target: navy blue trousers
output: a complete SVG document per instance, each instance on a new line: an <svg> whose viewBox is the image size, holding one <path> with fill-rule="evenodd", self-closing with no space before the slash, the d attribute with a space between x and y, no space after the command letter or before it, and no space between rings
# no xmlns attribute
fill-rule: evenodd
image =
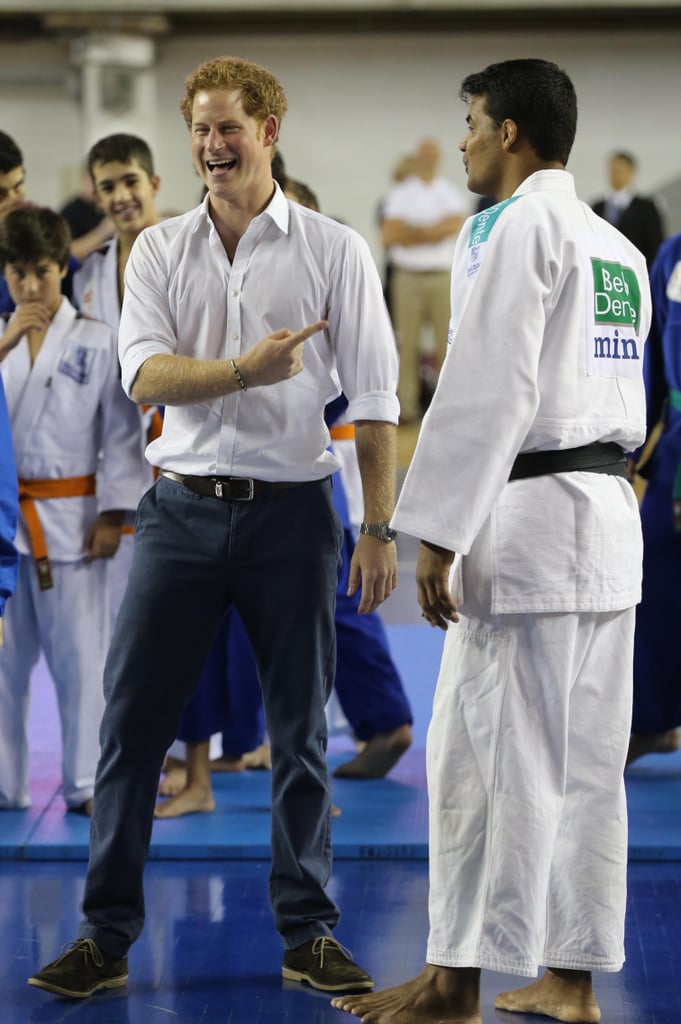
<svg viewBox="0 0 681 1024"><path fill-rule="evenodd" d="M390 654L386 631L378 612L358 616L361 591L348 598L347 589L350 563L355 546L341 474L333 476L333 500L336 511L344 525L341 564L337 579L335 620L337 641L337 658L334 686L340 704L355 736L365 742L378 733L391 731L412 721L411 709L398 671ZM190 742L203 742L215 733L222 733L222 754L235 757L254 749L263 741L265 730L262 702L255 663L248 635L237 612L233 608L219 626L198 687L185 708L178 732L178 739Z"/></svg>
<svg viewBox="0 0 681 1024"><path fill-rule="evenodd" d="M161 477L141 501L137 514L135 557L109 651L104 676L106 707L100 731L101 753L97 774L80 937L92 938L110 955L121 957L140 934L144 921L143 877L162 761L175 737L183 707L198 681L219 622L230 607L237 608L251 639L262 690L272 754L272 864L270 874L270 898L276 926L289 949L332 931L340 913L326 891L331 865L330 817L331 799L326 760L327 732L325 706L331 691L335 666L334 604L341 536L328 480L301 485L249 502L230 503L194 494L180 484Z"/></svg>

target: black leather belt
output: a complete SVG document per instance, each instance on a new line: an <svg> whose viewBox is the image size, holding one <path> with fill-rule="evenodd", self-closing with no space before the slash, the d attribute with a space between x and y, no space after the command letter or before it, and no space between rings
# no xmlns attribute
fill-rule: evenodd
<svg viewBox="0 0 681 1024"><path fill-rule="evenodd" d="M161 475L181 484L191 491L200 495L212 497L225 501L251 501L256 498L269 496L277 492L302 485L306 481L284 481L270 482L258 480L252 478L224 477L184 476L171 471L161 470Z"/></svg>
<svg viewBox="0 0 681 1024"><path fill-rule="evenodd" d="M617 443L595 443L570 449L525 453L518 455L512 467L508 481L536 476L575 471L583 471L608 474L626 477L626 462L623 449Z"/></svg>

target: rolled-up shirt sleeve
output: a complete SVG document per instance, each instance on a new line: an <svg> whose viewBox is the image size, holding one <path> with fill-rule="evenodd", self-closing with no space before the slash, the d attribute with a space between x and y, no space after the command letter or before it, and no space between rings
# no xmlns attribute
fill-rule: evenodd
<svg viewBox="0 0 681 1024"><path fill-rule="evenodd" d="M329 315L329 333L335 344L338 371L343 391L348 399L348 420L380 420L397 423L399 416L399 402L396 395L398 361L395 340L378 273L368 246L360 236L348 235L339 251L333 270Z"/></svg>
<svg viewBox="0 0 681 1024"><path fill-rule="evenodd" d="M175 354L177 350L176 330L169 302L169 270L165 257L152 234L142 232L135 241L125 271L125 290L118 339L118 350L121 367L121 377L124 390L129 397L140 368L149 357L156 354Z"/></svg>

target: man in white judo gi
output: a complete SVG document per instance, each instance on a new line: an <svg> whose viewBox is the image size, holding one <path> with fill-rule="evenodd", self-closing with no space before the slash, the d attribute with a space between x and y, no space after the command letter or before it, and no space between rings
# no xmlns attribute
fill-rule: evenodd
<svg viewBox="0 0 681 1024"><path fill-rule="evenodd" d="M431 803L429 933L426 965L416 980L374 995L339 997L332 1004L372 1024L481 1024L480 969L534 976L542 964L547 970L537 982L497 997L497 1008L576 1022L600 1020L590 972L620 970L623 960L627 833L623 772L630 724L634 607L640 597L641 537L637 500L623 473L623 452L639 445L646 429L641 364L651 311L644 258L627 240L577 199L572 177L564 170L576 129L576 99L571 81L557 66L537 59L499 63L464 79L461 95L468 103L468 132L460 145L471 191L496 196L499 202L463 225L453 264L450 349L392 521L395 527L422 539L417 569L418 598L427 622L447 631L428 742L428 784Z"/></svg>

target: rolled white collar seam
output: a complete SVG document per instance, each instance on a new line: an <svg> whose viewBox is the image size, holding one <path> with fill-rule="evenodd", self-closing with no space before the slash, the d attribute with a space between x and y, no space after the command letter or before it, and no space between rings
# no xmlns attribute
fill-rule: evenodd
<svg viewBox="0 0 681 1024"><path fill-rule="evenodd" d="M571 173L564 170L554 169L548 169L534 172L520 184L513 194L516 196L528 194L532 192L549 190L560 191L576 194L574 179Z"/></svg>
<svg viewBox="0 0 681 1024"><path fill-rule="evenodd" d="M271 219L283 234L288 234L289 228L290 214L288 201L281 190L279 185L275 182L275 191L270 201L263 211L251 220L249 227L264 217ZM201 215L214 228L215 226L209 212L209 194L207 194L200 207Z"/></svg>

